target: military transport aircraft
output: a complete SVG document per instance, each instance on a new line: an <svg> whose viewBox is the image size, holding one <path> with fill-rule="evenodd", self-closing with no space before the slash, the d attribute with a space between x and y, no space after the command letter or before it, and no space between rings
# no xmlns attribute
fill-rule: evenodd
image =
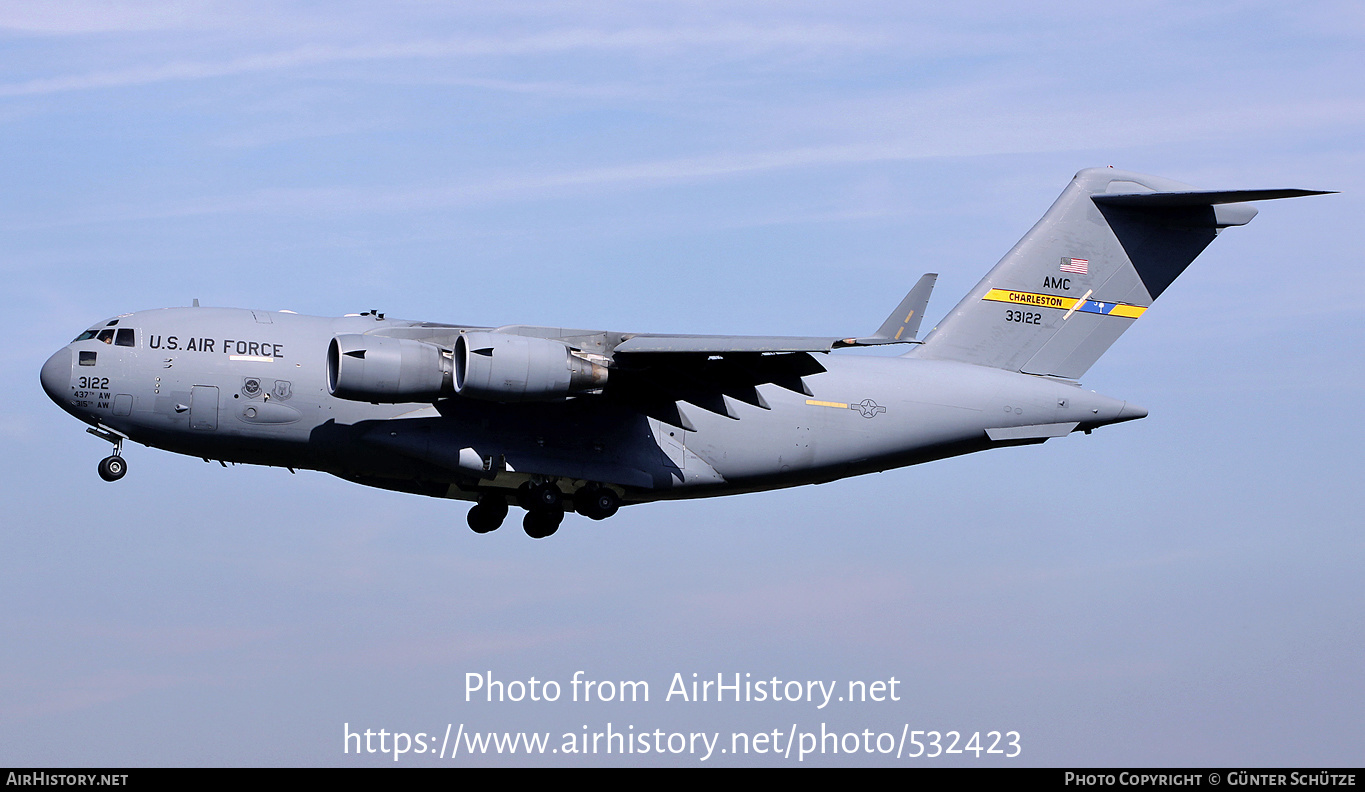
<svg viewBox="0 0 1365 792"><path fill-rule="evenodd" d="M54 401L115 447L98 467L105 481L119 480L127 470L121 452L124 439L210 460L321 470L364 485L473 502L467 522L479 534L499 528L512 503L526 510L523 529L536 539L554 534L569 508L595 520L610 517L622 504L723 495L822 482L993 448L1034 443L1148 415L1143 408L1081 388L1077 380L1225 227L1247 224L1257 212L1247 201L1322 194L1305 190L1202 191L1167 179L1098 167L1079 172L1043 218L922 341L916 337L936 275L924 275L876 332L863 337L753 337L666 335L513 325L494 328L389 319L375 311L330 318L251 310L192 307L131 312L93 326L46 361L41 384ZM893 344L910 345L901 356L837 355L834 349Z"/></svg>

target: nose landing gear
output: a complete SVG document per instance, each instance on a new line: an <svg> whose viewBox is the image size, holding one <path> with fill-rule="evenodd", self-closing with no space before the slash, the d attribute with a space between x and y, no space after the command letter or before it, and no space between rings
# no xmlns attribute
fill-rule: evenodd
<svg viewBox="0 0 1365 792"><path fill-rule="evenodd" d="M127 473L127 464L121 455L121 449L124 436L102 426L87 429L88 432L113 444L114 448L112 455L101 460L98 466L98 474L104 481L113 482L122 478Z"/></svg>
<svg viewBox="0 0 1365 792"><path fill-rule="evenodd" d="M98 470L100 477L105 481L111 482L119 480L126 474L127 468L125 460L120 456L116 454L105 458L99 463Z"/></svg>

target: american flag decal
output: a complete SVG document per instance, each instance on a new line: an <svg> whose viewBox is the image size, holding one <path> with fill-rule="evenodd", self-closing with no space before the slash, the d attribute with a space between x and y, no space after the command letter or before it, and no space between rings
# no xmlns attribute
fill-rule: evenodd
<svg viewBox="0 0 1365 792"><path fill-rule="evenodd" d="M1083 275L1088 274L1088 259L1062 257L1060 265L1060 270L1064 272Z"/></svg>

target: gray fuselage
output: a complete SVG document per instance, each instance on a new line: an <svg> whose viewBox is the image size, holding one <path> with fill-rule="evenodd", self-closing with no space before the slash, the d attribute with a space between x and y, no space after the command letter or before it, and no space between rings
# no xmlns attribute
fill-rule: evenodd
<svg viewBox="0 0 1365 792"><path fill-rule="evenodd" d="M325 318L289 313L198 307L140 311L98 325L50 357L40 379L49 396L66 411L91 425L149 446L208 459L325 471L359 483L436 496L475 500L488 493L512 494L526 482L554 481L567 496L586 486L610 486L626 502L719 495L825 481L1006 445L1024 444L1143 416L1145 411L1064 381L952 361L834 354L816 356L824 371L802 377L807 394L771 383L758 386L764 406L728 400L729 414L689 409L690 431L593 393L552 400L508 404L456 396L423 403L376 403L333 397L327 378L328 343L341 334L403 335L438 326L450 337L474 328L382 319L372 315Z"/></svg>

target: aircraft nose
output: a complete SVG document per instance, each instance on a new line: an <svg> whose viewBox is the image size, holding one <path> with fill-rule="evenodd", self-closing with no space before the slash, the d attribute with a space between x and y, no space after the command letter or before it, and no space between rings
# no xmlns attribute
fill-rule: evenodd
<svg viewBox="0 0 1365 792"><path fill-rule="evenodd" d="M54 354L46 361L41 370L40 379L43 389L52 400L61 406L69 396L71 377L71 369L72 353L69 348L63 348Z"/></svg>

